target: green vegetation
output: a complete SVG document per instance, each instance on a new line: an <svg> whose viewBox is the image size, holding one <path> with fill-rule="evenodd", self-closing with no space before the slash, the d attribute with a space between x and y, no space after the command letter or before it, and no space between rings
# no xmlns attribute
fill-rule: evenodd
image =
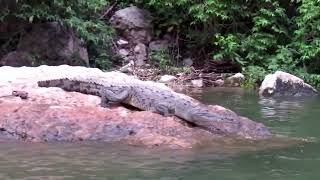
<svg viewBox="0 0 320 180"><path fill-rule="evenodd" d="M241 0L237 1L229 0L207 0L199 1L177 0L119 0L117 2L118 8L127 6L131 4L150 10L154 18L154 33L160 37L168 32L178 40L174 46L181 52L191 52L195 57L199 57L199 61L204 59L213 61L222 60L230 60L240 65L245 73L249 78L248 83L251 84L260 81L265 74L277 70L283 70L304 77L310 84L320 86L320 0L293 0L289 1L281 0ZM77 31L78 35L85 39L89 50L90 59L93 64L101 68L110 67L110 57L105 51L108 45L108 41L114 32L112 28L108 26L99 18L104 10L113 2L105 0L77 0L73 1L59 0L46 1L36 0L20 1L12 8L0 12L0 21L7 21L13 18L28 22L51 21L58 21L70 25ZM152 58L158 60L162 68L174 63L167 60L171 56L178 62L182 56L164 53L152 54Z"/></svg>
<svg viewBox="0 0 320 180"><path fill-rule="evenodd" d="M201 52L205 54L195 57L204 57L208 54L211 54L211 60L230 60L240 64L244 72L249 78L249 84L259 81L267 73L277 70L283 70L303 77L309 82L315 85L319 85L320 61L320 0L295 0L289 1L277 0L243 1L221 0L210 0L196 1L178 0L174 1L168 0L139 0L141 1L134 1L144 8L149 9L153 12L155 19L155 23L157 34L161 34L170 30L175 32L179 38L184 40L186 49L190 50L195 49L194 54Z"/></svg>
<svg viewBox="0 0 320 180"><path fill-rule="evenodd" d="M100 17L103 10L108 6L109 2L108 0L77 0L73 1L61 0L44 1L44 0L4 0L0 2L0 22L14 22L33 23L51 21L55 21L73 27L78 35L85 40L88 50L91 65L104 69L109 68L110 66L110 55L106 55L106 50L110 45L110 39L115 32L114 29L107 25ZM8 37L8 41L16 41L15 37ZM3 49L8 48L1 46L1 50L4 51Z"/></svg>
<svg viewBox="0 0 320 180"><path fill-rule="evenodd" d="M151 60L153 64L157 66L161 69L166 69L169 65L170 67L172 62L170 60L171 58L168 52L166 51L168 50L162 50L158 51L153 51L149 53L150 60Z"/></svg>

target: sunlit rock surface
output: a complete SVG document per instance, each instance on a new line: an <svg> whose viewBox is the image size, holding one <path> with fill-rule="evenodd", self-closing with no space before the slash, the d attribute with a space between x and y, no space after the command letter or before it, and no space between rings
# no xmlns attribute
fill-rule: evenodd
<svg viewBox="0 0 320 180"><path fill-rule="evenodd" d="M135 145L160 146L167 146L177 148L188 148L196 145L207 144L214 141L238 141L235 139L265 139L265 135L269 133L267 129L263 124L254 122L246 118L238 116L233 112L220 106L211 106L211 110L225 116L232 117L235 121L239 121L241 127L237 137L227 137L222 134L219 135L210 133L204 130L188 125L183 121L176 117L165 117L151 112L143 111L131 110L121 106L110 108L103 108L99 106L100 102L100 98L95 96L83 94L75 92L66 92L59 88L41 88L37 86L37 81L52 78L82 76L91 76L103 78L111 82L130 82L143 83L135 78L116 72L111 72L105 73L97 69L81 67L74 67L63 65L61 66L42 66L34 68L30 67L12 68L14 67L0 67L0 134L2 138L16 139L27 141L78 141L93 140L119 142ZM13 90L20 90L28 92L29 98L24 100L18 97L9 96ZM160 88L169 89L164 85L156 83ZM142 82L144 83L152 83L154 82ZM221 127L225 125L221 123Z"/></svg>

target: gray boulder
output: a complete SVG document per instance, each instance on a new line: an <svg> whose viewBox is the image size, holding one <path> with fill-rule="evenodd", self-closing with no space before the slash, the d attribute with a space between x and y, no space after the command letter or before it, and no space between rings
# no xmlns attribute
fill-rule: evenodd
<svg viewBox="0 0 320 180"><path fill-rule="evenodd" d="M318 94L318 91L310 85L306 83L301 79L295 76L285 72L280 71L276 71L274 74L270 74L266 76L260 87L259 92L260 95L265 96L307 96L314 95Z"/></svg>
<svg viewBox="0 0 320 180"><path fill-rule="evenodd" d="M137 66L141 66L144 65L148 57L147 48L144 44L140 43L138 43L134 48L135 63Z"/></svg>
<svg viewBox="0 0 320 180"><path fill-rule="evenodd" d="M64 26L57 22L49 22L45 23L35 24L28 28L28 32L23 36L18 45L17 50L9 53L3 57L0 61L1 65L16 66L36 66L41 64L54 65L66 64L73 65L89 65L88 55L87 50L82 41L76 37L72 29Z"/></svg>
<svg viewBox="0 0 320 180"><path fill-rule="evenodd" d="M192 58L190 57L186 57L185 59L184 57L182 64L183 62L183 65L188 67L192 66L194 62Z"/></svg>
<svg viewBox="0 0 320 180"><path fill-rule="evenodd" d="M167 40L156 40L149 43L149 48L152 52L153 51L159 52L163 50L168 50L169 45L169 41Z"/></svg>
<svg viewBox="0 0 320 180"><path fill-rule="evenodd" d="M111 17L110 22L113 26L119 30L122 36L123 36L130 42L137 43L142 42L140 43L148 44L150 41L152 36L151 35L152 26L151 23L151 16L149 12L145 10L140 9L135 6L131 6L133 7L128 7L124 9L119 10Z"/></svg>
<svg viewBox="0 0 320 180"><path fill-rule="evenodd" d="M22 51L12 51L5 55L0 61L0 65L5 66L19 67L24 66L33 66L34 62L35 63L32 56L26 52Z"/></svg>

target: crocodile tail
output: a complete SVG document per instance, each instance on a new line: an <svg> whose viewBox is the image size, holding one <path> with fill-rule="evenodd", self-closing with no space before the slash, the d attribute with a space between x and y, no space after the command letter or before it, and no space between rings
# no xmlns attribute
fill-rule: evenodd
<svg viewBox="0 0 320 180"><path fill-rule="evenodd" d="M70 80L66 78L62 78L64 79L55 79L40 81L38 81L38 86L41 87L58 87L63 89L67 91L78 91L80 88L80 82L78 81Z"/></svg>
<svg viewBox="0 0 320 180"><path fill-rule="evenodd" d="M83 87L82 89L81 86L81 82L79 81L72 80L65 78L61 79L55 79L40 81L38 81L38 86L41 87L57 87L61 88L66 91L69 91L82 92ZM83 92L83 93L87 93L85 92Z"/></svg>
<svg viewBox="0 0 320 180"><path fill-rule="evenodd" d="M87 81L75 80L64 78L62 79L55 79L40 81L38 81L38 86L41 87L57 87L61 88L66 91L72 91L77 92L94 95L99 96L101 96L101 90L103 89L103 85L96 83Z"/></svg>
<svg viewBox="0 0 320 180"><path fill-rule="evenodd" d="M50 80L38 81L38 86L41 87L62 87L64 84L65 79L54 79Z"/></svg>

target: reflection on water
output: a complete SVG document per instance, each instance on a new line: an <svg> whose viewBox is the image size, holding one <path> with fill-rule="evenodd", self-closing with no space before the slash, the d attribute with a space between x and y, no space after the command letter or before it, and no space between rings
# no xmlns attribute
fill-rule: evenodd
<svg viewBox="0 0 320 180"><path fill-rule="evenodd" d="M270 173L275 174L272 164L273 159L280 161L296 161L300 159L299 154L297 155L288 153L275 156L270 156L270 150L263 153L251 151L239 153L237 149L228 149L220 148L221 151L212 151L212 148L219 148L217 147L211 147L182 150L147 149L139 147L102 143L92 143L85 143L72 144L64 143L52 143L48 144L36 143L2 143L0 150L0 179L175 179L206 179L216 177L228 177L232 178L241 177L258 177L259 173L255 175L256 171L261 172L265 170ZM293 149L293 153L297 152L297 147ZM245 168L252 168L252 172L251 170Z"/></svg>
<svg viewBox="0 0 320 180"><path fill-rule="evenodd" d="M306 102L302 99L281 99L267 98L261 97L258 102L260 104L261 108L261 112L264 117L276 119L280 121L287 121L292 117L292 113L298 113L303 110L303 106Z"/></svg>
<svg viewBox="0 0 320 180"><path fill-rule="evenodd" d="M212 153L211 148L179 150L157 149L148 149L140 147L103 143L88 142L84 143L71 144L67 143L52 143L48 144L42 143L2 143L0 150L0 179L10 179L27 177L30 179L41 179L45 178L58 179L79 178L102 179L106 178L117 179L139 178L137 177L152 178L157 178L162 177L166 172L169 179L177 179L175 173L183 172L193 166L197 167L204 166L213 162L221 162L217 164L211 164L210 167L217 169L222 168L221 165L225 166L230 164L231 158L235 151L223 151Z"/></svg>
<svg viewBox="0 0 320 180"><path fill-rule="evenodd" d="M145 179L174 180L205 180L210 179L251 180L295 180L320 179L320 143L305 144L292 147L260 150L274 142L265 142L239 144L235 146L224 144L185 150L151 149L140 147L104 143L90 142L73 144L69 143L14 143L2 142L0 148L0 179L101 179L120 180L130 179L134 180ZM278 99L260 98L254 91L239 89L220 89L214 88L200 94L195 94L195 97L208 104L218 104L229 108L242 115L263 123L270 127L273 132L294 137L299 137L320 139L319 122L320 112L320 100L316 98L302 99Z"/></svg>
<svg viewBox="0 0 320 180"><path fill-rule="evenodd" d="M320 97L288 98L268 98L260 97L254 90L246 90L239 88L215 88L209 90L201 96L197 98L209 104L218 104L229 108L241 115L246 116L258 122L262 122L271 128L271 131L281 134L298 137L314 137L320 134L314 131L318 131L314 127L320 124L317 120L320 115Z"/></svg>

